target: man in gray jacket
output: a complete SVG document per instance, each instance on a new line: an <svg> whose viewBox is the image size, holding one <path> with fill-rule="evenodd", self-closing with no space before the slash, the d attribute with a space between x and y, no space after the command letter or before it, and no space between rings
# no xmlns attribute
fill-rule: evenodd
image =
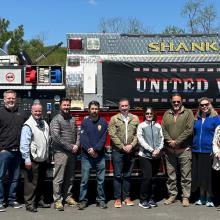
<svg viewBox="0 0 220 220"><path fill-rule="evenodd" d="M71 100L67 98L63 98L60 102L60 113L55 116L52 121L50 125L51 134L52 140L52 144L54 152L54 163L53 186L54 207L56 210L63 211L64 209L63 202L64 202L71 206L75 206L76 203L72 196L72 190L75 173L76 156L79 146L79 134L76 123L75 118L71 116L70 112Z"/></svg>

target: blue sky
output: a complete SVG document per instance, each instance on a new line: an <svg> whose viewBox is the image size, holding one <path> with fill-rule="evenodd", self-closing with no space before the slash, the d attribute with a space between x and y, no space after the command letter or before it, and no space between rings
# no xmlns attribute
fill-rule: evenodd
<svg viewBox="0 0 220 220"><path fill-rule="evenodd" d="M10 21L10 25L9 29L13 29L22 24L24 25L25 35L25 41L39 36L43 38L46 45L52 45L62 41L66 44L65 33L80 33L97 32L100 20L102 18L120 17L124 19L131 17L136 18L142 22L146 26L150 27L155 32L161 32L166 26L173 25L187 29L186 24L186 19L181 16L181 10L186 1L187 0L34 0L36 1L28 0L2 0L0 6L1 8L0 17L8 19ZM218 24L220 27L220 0L207 0L204 2L213 3L216 8L218 15Z"/></svg>

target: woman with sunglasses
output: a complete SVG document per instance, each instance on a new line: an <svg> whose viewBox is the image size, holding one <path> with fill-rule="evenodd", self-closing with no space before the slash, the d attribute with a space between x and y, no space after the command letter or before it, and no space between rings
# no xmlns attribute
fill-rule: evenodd
<svg viewBox="0 0 220 220"><path fill-rule="evenodd" d="M192 151L192 192L195 192L198 188L200 192L200 196L195 205L205 205L208 207L213 207L214 205L212 201L212 155L211 157L212 151L212 143L216 127L220 124L220 119L217 113L212 106L211 101L206 97L202 97L199 101L199 107L196 116L194 126L194 133Z"/></svg>
<svg viewBox="0 0 220 220"><path fill-rule="evenodd" d="M140 201L139 206L143 208L149 208L157 206L154 196L154 191L152 187L152 179L157 173L159 169L160 163L160 153L163 146L163 140L164 140L161 126L156 121L156 116L152 108L149 107L144 110L144 121L139 124L137 131L137 137L140 144L139 155L139 159L140 167L142 171L143 175L143 179L140 190Z"/></svg>

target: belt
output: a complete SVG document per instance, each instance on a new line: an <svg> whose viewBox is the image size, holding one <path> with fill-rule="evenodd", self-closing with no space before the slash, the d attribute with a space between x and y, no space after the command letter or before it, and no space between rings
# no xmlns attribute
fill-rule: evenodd
<svg viewBox="0 0 220 220"><path fill-rule="evenodd" d="M166 148L169 152L174 153L179 153L177 154L182 153L186 151L189 151L191 149L189 147L183 148L172 148L168 147Z"/></svg>

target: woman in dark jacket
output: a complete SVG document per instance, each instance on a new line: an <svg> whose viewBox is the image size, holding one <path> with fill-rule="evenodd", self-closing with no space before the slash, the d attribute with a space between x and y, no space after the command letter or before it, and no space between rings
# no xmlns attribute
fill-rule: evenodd
<svg viewBox="0 0 220 220"><path fill-rule="evenodd" d="M214 109L209 99L204 97L199 100L199 106L194 125L194 132L192 152L192 193L198 189L200 190L200 198L196 201L195 205L205 205L208 207L213 207L214 205L212 201L212 155L211 157L212 151L212 143L216 127L220 124L220 119L217 113Z"/></svg>
<svg viewBox="0 0 220 220"><path fill-rule="evenodd" d="M152 189L152 177L156 175L159 169L160 161L160 152L163 147L163 140L164 140L160 124L156 123L156 117L152 108L149 107L145 109L144 114L145 121L139 124L137 131L137 137L140 144L139 155L139 159L140 167L142 171L143 175L143 179L140 190L140 201L139 206L143 208L147 208L156 207L157 205L154 199L154 193Z"/></svg>

